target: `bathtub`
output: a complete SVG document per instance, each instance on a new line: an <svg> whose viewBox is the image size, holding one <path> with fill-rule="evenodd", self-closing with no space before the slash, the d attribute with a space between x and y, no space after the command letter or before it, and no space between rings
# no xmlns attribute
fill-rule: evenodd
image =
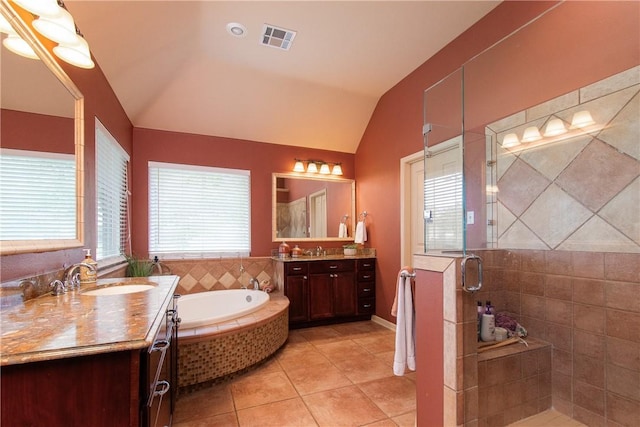
<svg viewBox="0 0 640 427"><path fill-rule="evenodd" d="M180 298L178 304L181 321L178 331L178 383L179 393L188 393L226 380L257 365L275 353L286 342L288 335L288 312L289 300L278 291L268 294L261 291L236 289L232 290L209 291L185 295Z"/></svg>
<svg viewBox="0 0 640 427"><path fill-rule="evenodd" d="M228 320L238 318L253 312L266 305L269 301L269 294L261 291L241 289L211 291L192 294L182 296L179 301L179 310L181 321L180 327L186 329L219 323Z"/></svg>

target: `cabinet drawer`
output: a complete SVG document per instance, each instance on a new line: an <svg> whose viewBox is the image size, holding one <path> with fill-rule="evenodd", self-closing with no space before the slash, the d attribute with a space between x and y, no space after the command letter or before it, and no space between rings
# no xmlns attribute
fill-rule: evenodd
<svg viewBox="0 0 640 427"><path fill-rule="evenodd" d="M308 264L304 262L287 262L289 263L285 263L285 270L287 275L304 275L308 273Z"/></svg>
<svg viewBox="0 0 640 427"><path fill-rule="evenodd" d="M357 261L357 268L359 271L364 270L375 270L375 259L360 259L358 260Z"/></svg>
<svg viewBox="0 0 640 427"><path fill-rule="evenodd" d="M373 297L375 294L375 283L371 282L366 282L364 283L358 283L358 297L360 298L369 297Z"/></svg>
<svg viewBox="0 0 640 427"><path fill-rule="evenodd" d="M331 260L329 261L315 261L309 263L309 273L328 273L349 271L353 271L355 267L353 260Z"/></svg>
<svg viewBox="0 0 640 427"><path fill-rule="evenodd" d="M359 270L357 275L357 279L359 282L362 281L375 281L375 271L371 270L367 270L363 271Z"/></svg>
<svg viewBox="0 0 640 427"><path fill-rule="evenodd" d="M359 298L358 303L358 314L374 314L375 312L375 298Z"/></svg>

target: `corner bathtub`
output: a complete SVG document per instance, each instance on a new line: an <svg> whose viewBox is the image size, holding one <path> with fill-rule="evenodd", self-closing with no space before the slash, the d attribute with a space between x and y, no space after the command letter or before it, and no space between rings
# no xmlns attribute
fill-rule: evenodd
<svg viewBox="0 0 640 427"><path fill-rule="evenodd" d="M229 290L211 291L185 295L179 299L179 313L181 320L180 327L186 329L213 324L240 317L258 310L269 302L269 294L265 292L252 290L240 289L236 290Z"/></svg>
<svg viewBox="0 0 640 427"><path fill-rule="evenodd" d="M177 301L181 321L178 331L178 366L178 384L180 393L194 391L222 381L234 374L243 372L272 355L284 344L288 336L288 312L289 300L278 291L268 294L261 291L239 289L231 290L210 291L185 295Z"/></svg>

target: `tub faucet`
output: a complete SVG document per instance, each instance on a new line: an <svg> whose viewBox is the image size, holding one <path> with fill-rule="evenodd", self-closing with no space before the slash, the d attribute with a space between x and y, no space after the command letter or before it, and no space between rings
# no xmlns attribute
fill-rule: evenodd
<svg viewBox="0 0 640 427"><path fill-rule="evenodd" d="M64 275L64 290L65 292L70 289L78 289L80 286L79 272L74 274L74 272L81 267L85 267L92 271L93 273L97 274L97 270L95 266L87 263L81 262L72 265L65 270Z"/></svg>
<svg viewBox="0 0 640 427"><path fill-rule="evenodd" d="M250 278L249 283L251 285L253 285L253 289L255 290L259 290L260 289L259 285L259 281L258 280L254 278Z"/></svg>

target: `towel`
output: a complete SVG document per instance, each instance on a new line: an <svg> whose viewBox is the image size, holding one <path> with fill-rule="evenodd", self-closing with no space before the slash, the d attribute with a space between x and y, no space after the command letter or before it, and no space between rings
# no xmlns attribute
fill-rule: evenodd
<svg viewBox="0 0 640 427"><path fill-rule="evenodd" d="M399 376L403 376L406 368L412 371L416 370L415 355L415 322L410 277L402 277L402 273L410 273L406 270L402 270L398 275L397 302L394 302L394 306L398 306L396 314L397 320L396 325L395 350L393 368L394 375Z"/></svg>
<svg viewBox="0 0 640 427"><path fill-rule="evenodd" d="M347 230L347 226L346 224L341 222L339 226L339 230L338 237L340 238L344 238L348 237Z"/></svg>
<svg viewBox="0 0 640 427"><path fill-rule="evenodd" d="M363 244L363 243L367 241L367 237L366 228L364 221L359 221L357 224L355 233L354 242L355 243Z"/></svg>

